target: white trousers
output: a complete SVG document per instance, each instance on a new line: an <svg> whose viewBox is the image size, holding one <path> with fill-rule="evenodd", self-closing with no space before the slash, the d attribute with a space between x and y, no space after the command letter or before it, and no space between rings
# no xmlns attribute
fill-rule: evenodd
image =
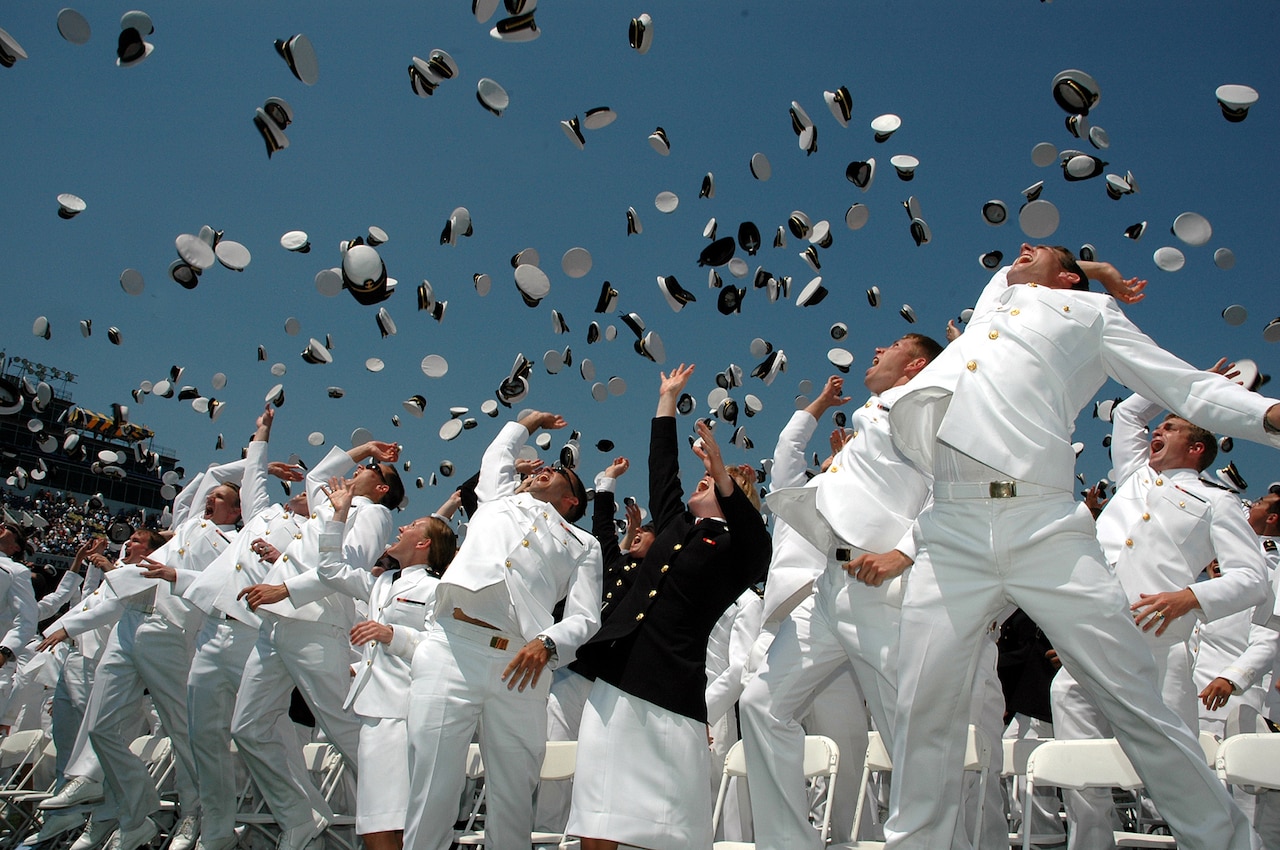
<svg viewBox="0 0 1280 850"><path fill-rule="evenodd" d="M1244 850L1250 847L1250 826L1207 766L1197 740L1163 700L1155 686L1156 666L1130 617L1127 600L1116 578L1106 567L1088 510L1065 493L1058 495L936 501L918 518L918 552L903 606L897 727L893 755L895 771L887 833L888 847L932 850L949 845L957 821L968 716L954 707L968 704L982 633L1006 604L1018 604L1040 627L1091 693L1185 850Z"/></svg>
<svg viewBox="0 0 1280 850"><path fill-rule="evenodd" d="M122 828L135 829L160 806L159 795L143 763L130 751L144 690L149 692L165 735L169 736L175 757L175 779L183 815L196 815L200 810L194 778L194 764L187 735L186 681L192 652L192 637L157 613L149 615L135 609L126 609L110 638L96 673L85 718L91 744L101 763L108 792L116 804Z"/></svg>
<svg viewBox="0 0 1280 850"><path fill-rule="evenodd" d="M53 740L56 748L55 767L60 785L64 779L79 741L87 742L87 731L82 737L81 730L93 683L96 660L87 658L75 647L73 642L66 655L53 696L51 715ZM91 778L95 781L101 781L101 769L94 755L92 762L94 772Z"/></svg>
<svg viewBox="0 0 1280 850"><path fill-rule="evenodd" d="M899 609L887 601L887 588L870 588L851 577L834 561L819 580L816 594L795 608L781 625L755 677L747 684L740 702L745 752L750 781L752 817L757 847L774 850L820 846L820 836L810 825L803 770L803 729L799 720L809 706L820 702L844 714L834 738L841 750L841 773L846 781L837 785L836 810L847 809L848 817L833 818L833 834L843 839L851 829L861 767L867 747L866 709L887 742L892 740L896 680ZM854 685L846 676L851 664Z"/></svg>
<svg viewBox="0 0 1280 850"><path fill-rule="evenodd" d="M465 778L465 759L477 724L482 724L481 748L487 790L486 846L490 850L528 850L533 819L533 797L545 751L546 709L551 677L545 669L536 687L510 689L499 677L524 642L517 637L448 618L439 620L418 647L413 660L408 725L410 800L404 840L405 850L448 850L452 842L454 821ZM492 647L490 641L506 637L506 649Z"/></svg>
<svg viewBox="0 0 1280 850"><path fill-rule="evenodd" d="M1121 828L1110 789L1087 789L1082 791L1062 790L1068 824L1068 850L1090 850L1115 847L1113 830ZM1095 739L1113 737L1113 730L1087 689L1064 667L1054 678L1050 690L1056 736L1064 740ZM1185 642L1156 639L1149 633L1141 633L1144 641L1153 654L1157 669L1156 684L1166 705L1175 712L1189 729L1197 730L1195 693L1190 680L1190 650Z"/></svg>
<svg viewBox="0 0 1280 850"><path fill-rule="evenodd" d="M564 666L554 672L547 707L547 741L577 740L584 707L592 687L592 681ZM572 780L539 782L535 807L535 831L562 832L567 824L572 797Z"/></svg>
<svg viewBox="0 0 1280 850"><path fill-rule="evenodd" d="M232 717L231 734L248 769L282 829L291 829L311 822L313 810L329 818L332 814L309 778L293 769L299 757L277 733L277 724L287 713L293 688L297 687L329 741L346 757L348 773L357 773L360 718L342 707L350 685L351 649L347 630L343 627L266 615L255 645L246 663Z"/></svg>
<svg viewBox="0 0 1280 850"><path fill-rule="evenodd" d="M207 618L196 640L196 648L187 682L189 730L202 809L201 835L208 842L233 837L238 789L236 769L239 763L231 751L231 721L246 662L257 641L259 630L236 620L212 616Z"/></svg>

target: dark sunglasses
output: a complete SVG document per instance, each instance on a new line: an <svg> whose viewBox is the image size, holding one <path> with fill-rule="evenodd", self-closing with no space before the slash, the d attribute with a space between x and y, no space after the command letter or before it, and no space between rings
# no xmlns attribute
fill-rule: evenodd
<svg viewBox="0 0 1280 850"><path fill-rule="evenodd" d="M379 464L375 461L371 460L363 467L376 473L380 479L385 483L385 475Z"/></svg>

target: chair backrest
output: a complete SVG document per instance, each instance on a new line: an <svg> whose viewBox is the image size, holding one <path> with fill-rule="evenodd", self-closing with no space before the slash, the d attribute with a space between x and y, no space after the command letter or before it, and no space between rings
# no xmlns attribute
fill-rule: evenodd
<svg viewBox="0 0 1280 850"><path fill-rule="evenodd" d="M982 771L986 768L990 760L990 744L986 736L979 728L970 723L966 742L964 771Z"/></svg>
<svg viewBox="0 0 1280 850"><path fill-rule="evenodd" d="M723 775L727 777L743 777L747 775L744 746L743 741L739 740L732 745L726 756L723 769Z"/></svg>
<svg viewBox="0 0 1280 850"><path fill-rule="evenodd" d="M548 741L540 773L540 780L545 781L559 781L573 778L575 772L577 741Z"/></svg>
<svg viewBox="0 0 1280 850"><path fill-rule="evenodd" d="M1049 739L1031 737L1015 739L1002 739L1002 749L1003 759L1001 773L1003 777L1019 776L1026 773L1028 759L1033 751Z"/></svg>
<svg viewBox="0 0 1280 850"><path fill-rule="evenodd" d="M7 768L30 763L34 759L36 752L44 742L44 732L40 729L12 732L0 740L0 768Z"/></svg>
<svg viewBox="0 0 1280 850"><path fill-rule="evenodd" d="M307 771L320 774L325 768L325 761L328 756L330 745L324 742L316 743L306 743L303 748L303 761Z"/></svg>
<svg viewBox="0 0 1280 850"><path fill-rule="evenodd" d="M1116 787L1135 791L1144 784L1115 739L1047 741L1034 750L1028 759L1027 772L1029 785L1041 787L1049 785L1076 790Z"/></svg>
<svg viewBox="0 0 1280 850"><path fill-rule="evenodd" d="M1270 733L1252 733L1228 737L1221 742L1216 755L1216 768L1220 778L1228 784L1243 785L1275 790L1280 788L1280 734Z"/></svg>
<svg viewBox="0 0 1280 850"><path fill-rule="evenodd" d="M874 772L879 772L892 770L892 761L879 732L871 730L868 734L868 746L864 763L865 769Z"/></svg>
<svg viewBox="0 0 1280 850"><path fill-rule="evenodd" d="M1205 755L1208 764L1211 769L1215 768L1219 741L1211 732L1201 731L1199 734L1199 741L1201 748Z"/></svg>
<svg viewBox="0 0 1280 850"><path fill-rule="evenodd" d="M839 747L831 738L819 735L805 735L804 766L805 777L810 778L822 775L835 776L839 767Z"/></svg>
<svg viewBox="0 0 1280 850"><path fill-rule="evenodd" d="M484 767L478 743L473 742L469 746L465 767L465 771L467 779L478 779L484 776Z"/></svg>

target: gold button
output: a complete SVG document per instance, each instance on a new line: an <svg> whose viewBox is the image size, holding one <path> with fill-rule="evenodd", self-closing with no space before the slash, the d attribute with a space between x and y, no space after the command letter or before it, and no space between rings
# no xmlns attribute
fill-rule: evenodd
<svg viewBox="0 0 1280 850"><path fill-rule="evenodd" d="M666 573L669 569L669 565L663 565L663 566L660 570L661 573Z"/></svg>
<svg viewBox="0 0 1280 850"><path fill-rule="evenodd" d="M678 551L682 548L682 544L677 543L673 547L673 551Z"/></svg>
<svg viewBox="0 0 1280 850"><path fill-rule="evenodd" d="M241 564L238 562L235 566L235 570L237 571L241 571L243 569Z"/></svg>
<svg viewBox="0 0 1280 850"><path fill-rule="evenodd" d="M1186 504L1184 500L1179 502L1179 507L1184 508L1185 508Z"/></svg>
<svg viewBox="0 0 1280 850"><path fill-rule="evenodd" d="M1150 519L1150 514L1148 513L1144 513L1141 518L1145 521L1149 521Z"/></svg>
<svg viewBox="0 0 1280 850"><path fill-rule="evenodd" d="M207 527L207 522L202 521L200 524L200 527L203 528Z"/></svg>
<svg viewBox="0 0 1280 850"><path fill-rule="evenodd" d="M1130 539L1126 539L1125 543L1126 547L1132 547L1134 544L1132 538L1128 538Z"/></svg>
<svg viewBox="0 0 1280 850"><path fill-rule="evenodd" d="M177 551L180 556L185 554L185 548L181 548Z"/></svg>
<svg viewBox="0 0 1280 850"><path fill-rule="evenodd" d="M90 605L85 604L82 610L86 611L89 610Z"/></svg>
<svg viewBox="0 0 1280 850"><path fill-rule="evenodd" d="M648 593L649 598L653 598L657 596L657 592L656 590L652 590Z"/></svg>
<svg viewBox="0 0 1280 850"><path fill-rule="evenodd" d="M1029 281L1028 286L1032 288L1035 288L1039 285L1035 282L1030 282Z"/></svg>
<svg viewBox="0 0 1280 850"><path fill-rule="evenodd" d="M856 438L859 434L860 432L856 429L852 431L851 438Z"/></svg>
<svg viewBox="0 0 1280 850"><path fill-rule="evenodd" d="M977 371L978 365L975 360L971 360L967 362L966 367L969 371L973 372Z"/></svg>
<svg viewBox="0 0 1280 850"><path fill-rule="evenodd" d="M294 539L302 539L302 533L298 533L294 535Z"/></svg>
<svg viewBox="0 0 1280 850"><path fill-rule="evenodd" d="M1014 316L1020 315L1020 309L1018 308L1013 308L1010 312L1011 315Z"/></svg>
<svg viewBox="0 0 1280 850"><path fill-rule="evenodd" d="M870 408L872 403L870 402L872 401L867 401L864 405L865 408Z"/></svg>
<svg viewBox="0 0 1280 850"><path fill-rule="evenodd" d="M1063 311L1069 313L1070 311L1070 306L1068 305L1064 305L1063 307Z"/></svg>
<svg viewBox="0 0 1280 850"><path fill-rule="evenodd" d="M641 612L636 615L635 620L637 621L641 621L643 620L645 616L644 612Z"/></svg>
<svg viewBox="0 0 1280 850"><path fill-rule="evenodd" d="M513 565L510 559L505 560L505 565L508 569L509 568Z"/></svg>
<svg viewBox="0 0 1280 850"><path fill-rule="evenodd" d="M523 541L522 539L522 546L527 548L530 544L528 539L524 539Z"/></svg>
<svg viewBox="0 0 1280 850"><path fill-rule="evenodd" d="M996 330L992 330L989 334L989 338L993 340L997 339L999 336L999 332Z"/></svg>
<svg viewBox="0 0 1280 850"><path fill-rule="evenodd" d="M372 664L372 660L370 659L366 661L366 665L369 666Z"/></svg>
<svg viewBox="0 0 1280 850"><path fill-rule="evenodd" d="M1158 477L1154 483L1158 486L1162 486L1163 484L1163 480L1159 478Z"/></svg>
<svg viewBox="0 0 1280 850"><path fill-rule="evenodd" d="M606 599L611 599L613 595L612 592L608 592L610 593L606 593Z"/></svg>
<svg viewBox="0 0 1280 850"><path fill-rule="evenodd" d="M290 561L289 560L288 556L286 555L285 555L280 559L286 562Z"/></svg>
<svg viewBox="0 0 1280 850"><path fill-rule="evenodd" d="M616 582L616 586L622 586L623 583L621 579L618 579Z"/></svg>

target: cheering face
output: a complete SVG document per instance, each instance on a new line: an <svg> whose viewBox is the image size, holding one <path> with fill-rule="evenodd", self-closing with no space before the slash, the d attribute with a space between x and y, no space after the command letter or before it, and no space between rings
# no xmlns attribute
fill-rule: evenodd
<svg viewBox="0 0 1280 850"><path fill-rule="evenodd" d="M708 474L700 480L688 501L688 508L695 517L721 517L722 513L717 497L715 480Z"/></svg>
<svg viewBox="0 0 1280 850"><path fill-rule="evenodd" d="M1202 444L1191 442L1191 426L1187 421L1170 415L1152 433L1150 444L1149 466L1158 472L1170 469L1190 468L1197 469L1199 456L1203 450Z"/></svg>
<svg viewBox="0 0 1280 850"><path fill-rule="evenodd" d="M1077 282L1076 276L1065 271L1062 263L1062 259L1053 247L1044 245L1032 246L1025 243L1021 246L1020 253L1011 266L1006 278L1009 284L1034 283L1052 288L1069 289Z"/></svg>
<svg viewBox="0 0 1280 850"><path fill-rule="evenodd" d="M145 557L151 554L153 550L150 544L150 536L140 529L133 533L123 546L124 563L135 564L139 562Z"/></svg>
<svg viewBox="0 0 1280 850"><path fill-rule="evenodd" d="M920 357L913 342L904 338L896 341L886 348L876 348L871 365L864 374L864 384L871 393L879 394L896 385L907 373L907 366Z"/></svg>
<svg viewBox="0 0 1280 850"><path fill-rule="evenodd" d="M220 485L212 490L206 499L204 518L219 525L234 524L240 517L241 513L239 495L238 491L227 485Z"/></svg>

